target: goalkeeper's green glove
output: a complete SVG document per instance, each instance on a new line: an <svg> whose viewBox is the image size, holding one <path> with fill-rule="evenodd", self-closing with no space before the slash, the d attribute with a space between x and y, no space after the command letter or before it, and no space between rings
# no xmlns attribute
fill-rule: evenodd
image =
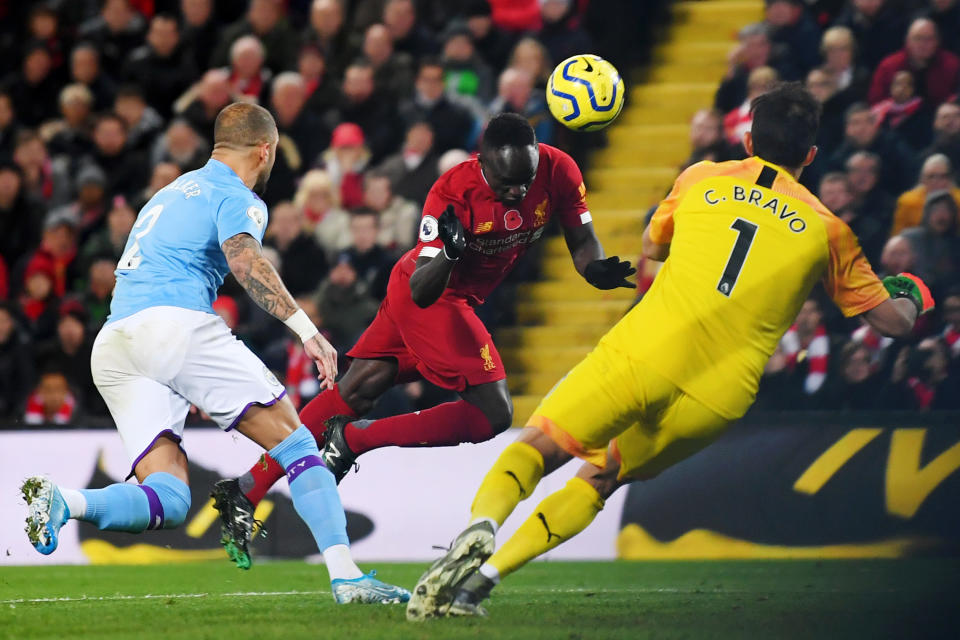
<svg viewBox="0 0 960 640"><path fill-rule="evenodd" d="M911 300L915 305L919 316L934 308L934 301L928 287L918 276L905 272L894 276L887 276L882 281L884 286L892 298L905 298Z"/></svg>

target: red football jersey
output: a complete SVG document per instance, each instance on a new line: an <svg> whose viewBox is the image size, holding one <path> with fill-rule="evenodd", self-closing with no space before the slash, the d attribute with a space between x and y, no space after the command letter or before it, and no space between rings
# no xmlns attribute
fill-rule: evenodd
<svg viewBox="0 0 960 640"><path fill-rule="evenodd" d="M501 282L532 243L540 239L546 223L555 215L566 229L592 222L585 200L585 188L580 170L568 154L554 147L541 143L538 170L524 199L517 208L507 207L497 201L481 172L478 159L472 158L454 167L440 177L432 187L425 202L417 246L402 257L398 266L408 276L414 271L416 259L421 256L434 257L442 250L443 244L438 236L437 219L448 205L452 205L465 230L466 250L453 271L444 294L465 298L471 305L478 305Z"/></svg>

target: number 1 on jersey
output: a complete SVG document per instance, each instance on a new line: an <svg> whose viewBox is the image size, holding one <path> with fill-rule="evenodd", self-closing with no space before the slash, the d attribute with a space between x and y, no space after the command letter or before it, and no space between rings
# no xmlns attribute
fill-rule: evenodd
<svg viewBox="0 0 960 640"><path fill-rule="evenodd" d="M717 290L729 298L735 286L755 237L758 226L742 218L737 218L732 224L730 228L738 232L738 236L721 278L717 286Z"/></svg>

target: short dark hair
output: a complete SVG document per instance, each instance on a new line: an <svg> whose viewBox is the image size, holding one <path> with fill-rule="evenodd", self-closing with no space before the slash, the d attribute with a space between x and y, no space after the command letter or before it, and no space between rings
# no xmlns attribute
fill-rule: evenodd
<svg viewBox="0 0 960 640"><path fill-rule="evenodd" d="M125 84L120 86L116 92L115 97L115 101L124 98L136 98L146 102L144 91L140 85L130 83L132 84Z"/></svg>
<svg viewBox="0 0 960 640"><path fill-rule="evenodd" d="M835 182L843 183L849 190L849 181L847 175L841 171L833 171L825 174L820 180L820 185L828 183L837 183Z"/></svg>
<svg viewBox="0 0 960 640"><path fill-rule="evenodd" d="M871 108L866 102L855 102L846 109L844 113L844 122L848 122L852 116L865 112L871 112Z"/></svg>
<svg viewBox="0 0 960 640"><path fill-rule="evenodd" d="M754 99L751 105L753 120L751 129L755 156L787 168L800 168L814 143L819 126L821 107L812 94L798 82L778 84L772 89Z"/></svg>
<svg viewBox="0 0 960 640"><path fill-rule="evenodd" d="M346 69L355 68L367 69L373 72L373 66L369 59L361 55L356 58L347 65Z"/></svg>
<svg viewBox="0 0 960 640"><path fill-rule="evenodd" d="M375 225L380 226L380 217L378 212L371 208L366 206L361 206L353 209L349 212L350 220L360 217L366 216L371 217L375 220Z"/></svg>
<svg viewBox="0 0 960 640"><path fill-rule="evenodd" d="M162 20L170 22L174 22L179 31L180 25L180 21L179 16L175 13L168 11L162 11L154 14L152 20Z"/></svg>
<svg viewBox="0 0 960 640"><path fill-rule="evenodd" d="M429 55L422 58L419 63L418 68L418 76L425 68L436 67L443 69L444 65L440 57L431 55Z"/></svg>
<svg viewBox="0 0 960 640"><path fill-rule="evenodd" d="M94 124L94 129L96 129L101 123L112 120L118 123L126 134L128 127L127 123L118 113L111 111L107 111L99 114L96 118Z"/></svg>
<svg viewBox="0 0 960 640"><path fill-rule="evenodd" d="M497 149L505 147L523 147L537 144L535 131L526 118L515 113L502 113L492 118L483 133L481 145L489 149Z"/></svg>
<svg viewBox="0 0 960 640"><path fill-rule="evenodd" d="M231 147L248 147L270 142L276 129L276 124L270 112L261 106L249 103L237 102L224 107L217 116L214 127L214 146L221 145Z"/></svg>

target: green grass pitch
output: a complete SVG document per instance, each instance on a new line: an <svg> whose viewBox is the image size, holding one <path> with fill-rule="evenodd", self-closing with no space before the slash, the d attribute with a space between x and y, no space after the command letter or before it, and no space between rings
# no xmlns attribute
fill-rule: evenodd
<svg viewBox="0 0 960 640"><path fill-rule="evenodd" d="M488 619L445 619L416 624L405 622L403 606L337 606L331 601L324 567L297 562L260 563L243 573L224 562L140 567L0 567L0 639L56 638L123 639L171 638L250 639L338 638L360 640L371 638L524 638L597 639L618 638L886 638L960 637L960 558L923 560L557 563L534 563L511 577L494 592ZM425 565L380 564L379 577L412 587Z"/></svg>

